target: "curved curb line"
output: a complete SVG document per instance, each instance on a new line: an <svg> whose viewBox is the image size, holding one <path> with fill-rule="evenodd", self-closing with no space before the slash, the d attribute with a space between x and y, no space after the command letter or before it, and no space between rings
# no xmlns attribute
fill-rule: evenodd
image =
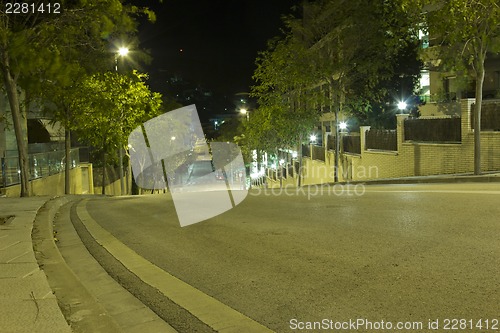
<svg viewBox="0 0 500 333"><path fill-rule="evenodd" d="M94 239L118 260L128 269L146 283L155 288L174 302L188 311L200 320L218 332L244 332L248 333L255 332L264 333L273 331L248 317L184 282L166 272L142 257L134 251L122 243L110 233L98 225L96 221L92 219L86 209L87 198L78 203L76 209L78 216Z"/></svg>
<svg viewBox="0 0 500 333"><path fill-rule="evenodd" d="M55 197L47 201L38 211L35 218L34 225L36 231L32 236L37 262L43 266L43 270L47 278L48 283L53 291L58 301L61 313L64 317L70 331L117 332L121 331L115 320L110 316L96 299L82 284L79 278L67 264L59 250L55 242L53 225L55 218L62 206L77 199L64 196L62 197Z"/></svg>

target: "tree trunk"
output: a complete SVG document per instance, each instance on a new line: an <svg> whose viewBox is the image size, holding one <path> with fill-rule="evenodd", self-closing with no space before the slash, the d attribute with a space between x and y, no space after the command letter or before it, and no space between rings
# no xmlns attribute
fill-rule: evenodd
<svg viewBox="0 0 500 333"><path fill-rule="evenodd" d="M30 196L29 185L29 167L27 145L27 133L24 133L22 124L23 118L21 111L19 97L16 80L11 74L10 69L10 59L7 51L3 50L1 53L1 61L5 87L8 98L12 116L18 151L18 157L20 172L21 189L20 193L21 197L26 197Z"/></svg>
<svg viewBox="0 0 500 333"><path fill-rule="evenodd" d="M481 121L482 99L482 93L485 74L484 63L484 58L480 58L482 59L478 59L476 77L475 101L474 124L474 175L481 175L481 143L480 139L481 137Z"/></svg>
<svg viewBox="0 0 500 333"><path fill-rule="evenodd" d="M106 176L106 155L107 155L105 151L103 153L103 162L102 179L102 194L105 195L106 193L105 189L106 183L105 184Z"/></svg>
<svg viewBox="0 0 500 333"><path fill-rule="evenodd" d="M303 135L301 132L299 135L299 141L298 145L297 156L299 164L298 171L297 169L298 179L297 186L300 187L302 186L302 180L301 182L302 172L302 147Z"/></svg>
<svg viewBox="0 0 500 333"><path fill-rule="evenodd" d="M71 185L70 181L71 181L70 177L71 161L71 155L70 157L71 149L71 136L69 128L65 128L65 194L71 194L70 185Z"/></svg>
<svg viewBox="0 0 500 333"><path fill-rule="evenodd" d="M340 145L339 136L340 138L339 131L339 116L341 105L340 101L340 97L339 96L338 107L334 101L333 91L332 93L333 87L331 83L329 87L330 91L330 111L332 107L334 108L335 116L335 141L334 176L334 183L338 183L339 181L339 165Z"/></svg>

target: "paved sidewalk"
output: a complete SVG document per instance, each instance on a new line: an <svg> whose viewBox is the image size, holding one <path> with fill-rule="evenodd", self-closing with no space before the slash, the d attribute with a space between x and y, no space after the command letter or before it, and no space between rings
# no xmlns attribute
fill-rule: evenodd
<svg viewBox="0 0 500 333"><path fill-rule="evenodd" d="M35 217L38 211L50 197L32 197L30 198L0 198L0 329L4 333L30 333L34 332L41 333L60 333L72 332L65 319L58 305L56 298L47 281L45 273L39 267L33 249L31 234Z"/></svg>

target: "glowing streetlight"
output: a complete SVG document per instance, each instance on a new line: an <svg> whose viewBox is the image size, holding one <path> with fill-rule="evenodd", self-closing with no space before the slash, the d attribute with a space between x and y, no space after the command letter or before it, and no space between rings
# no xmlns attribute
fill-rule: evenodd
<svg viewBox="0 0 500 333"><path fill-rule="evenodd" d="M118 51L118 55L121 56L125 56L129 53L129 49L125 47L120 47Z"/></svg>
<svg viewBox="0 0 500 333"><path fill-rule="evenodd" d="M401 102L398 102L398 109L402 111L406 109L407 105L407 103L403 101L399 101Z"/></svg>
<svg viewBox="0 0 500 333"><path fill-rule="evenodd" d="M249 111L247 109L243 108L242 108L239 110L241 114L246 115L247 122L249 119Z"/></svg>
<svg viewBox="0 0 500 333"><path fill-rule="evenodd" d="M339 126L340 130L344 130L347 129L347 123L342 121L342 122L339 123Z"/></svg>
<svg viewBox="0 0 500 333"><path fill-rule="evenodd" d="M310 141L312 142L316 142L317 138L315 134L311 134L313 135L310 135Z"/></svg>
<svg viewBox="0 0 500 333"><path fill-rule="evenodd" d="M117 52L115 58L115 71L118 72L118 58L120 57L124 57L128 55L129 51L129 49L125 47L120 47Z"/></svg>

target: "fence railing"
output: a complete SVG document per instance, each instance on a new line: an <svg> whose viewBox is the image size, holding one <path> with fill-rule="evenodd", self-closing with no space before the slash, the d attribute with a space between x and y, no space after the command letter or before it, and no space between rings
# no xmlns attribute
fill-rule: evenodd
<svg viewBox="0 0 500 333"><path fill-rule="evenodd" d="M309 145L302 145L302 157L312 157L312 159L318 160L325 161L325 149L323 146Z"/></svg>
<svg viewBox="0 0 500 333"><path fill-rule="evenodd" d="M32 180L56 174L64 171L65 165L65 152L60 150L53 151L29 154L28 157L30 180ZM9 156L7 157L2 157L0 164L0 187L4 187L19 184L20 182L20 170L17 156ZM70 151L71 168L77 167L80 163L79 154L79 149L77 148Z"/></svg>
<svg viewBox="0 0 500 333"><path fill-rule="evenodd" d="M409 141L438 142L461 142L461 118L455 118L420 119L406 119L404 122L404 140Z"/></svg>
<svg viewBox="0 0 500 333"><path fill-rule="evenodd" d="M335 150L335 136L333 135L329 135L327 139L327 150Z"/></svg>
<svg viewBox="0 0 500 333"><path fill-rule="evenodd" d="M481 110L481 131L500 131L500 104L496 103L483 103ZM470 121L472 130L474 129L474 125L475 103L471 107L471 117Z"/></svg>
<svg viewBox="0 0 500 333"><path fill-rule="evenodd" d="M312 158L316 160L325 161L325 150L323 146L318 146L312 145Z"/></svg>
<svg viewBox="0 0 500 333"><path fill-rule="evenodd" d="M360 136L358 135L344 135L342 137L343 151L345 152L357 154L361 154L361 143Z"/></svg>
<svg viewBox="0 0 500 333"><path fill-rule="evenodd" d="M309 157L311 156L310 147L309 145L302 145L302 157Z"/></svg>
<svg viewBox="0 0 500 333"><path fill-rule="evenodd" d="M397 151L397 131L395 130L375 129L371 129L366 132L366 149L372 149L392 151Z"/></svg>

